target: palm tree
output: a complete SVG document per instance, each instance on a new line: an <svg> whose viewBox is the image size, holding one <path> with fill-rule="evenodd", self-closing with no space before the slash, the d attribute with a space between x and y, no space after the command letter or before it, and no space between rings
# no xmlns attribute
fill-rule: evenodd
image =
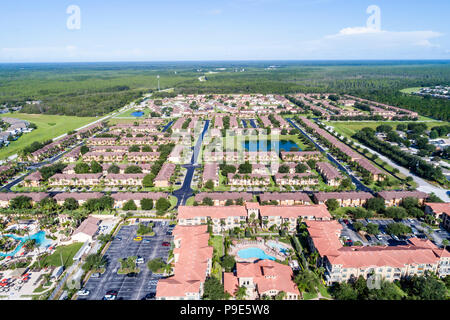
<svg viewBox="0 0 450 320"><path fill-rule="evenodd" d="M309 270L305 269L306 270L302 270L295 278L294 281L297 285L303 297L303 292L317 292L317 286L321 285L320 284L320 281L316 274Z"/></svg>
<svg viewBox="0 0 450 320"><path fill-rule="evenodd" d="M246 287L242 286L239 286L235 292L235 295L236 299L241 300L245 300L245 299L247 295L247 291Z"/></svg>

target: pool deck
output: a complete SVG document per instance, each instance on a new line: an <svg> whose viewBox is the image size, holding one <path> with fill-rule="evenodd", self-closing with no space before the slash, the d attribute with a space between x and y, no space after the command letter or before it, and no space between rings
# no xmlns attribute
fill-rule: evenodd
<svg viewBox="0 0 450 320"><path fill-rule="evenodd" d="M234 256L237 262L253 262L259 260L258 258L240 258L238 255L238 251L245 249L252 248L256 248L260 249L264 251L266 255L272 256L281 261L285 260L287 256L276 250L267 245L264 240L245 240L243 241L235 242L230 248L230 254ZM289 246L283 243L277 242L287 248L289 248ZM271 242L278 243L275 241L271 240Z"/></svg>

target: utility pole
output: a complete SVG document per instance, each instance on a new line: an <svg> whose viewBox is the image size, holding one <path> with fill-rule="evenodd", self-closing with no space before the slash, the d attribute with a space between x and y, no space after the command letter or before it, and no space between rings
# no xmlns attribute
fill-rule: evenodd
<svg viewBox="0 0 450 320"><path fill-rule="evenodd" d="M158 83L158 91L160 91L160 79L159 81L160 77L161 76L157 75Z"/></svg>

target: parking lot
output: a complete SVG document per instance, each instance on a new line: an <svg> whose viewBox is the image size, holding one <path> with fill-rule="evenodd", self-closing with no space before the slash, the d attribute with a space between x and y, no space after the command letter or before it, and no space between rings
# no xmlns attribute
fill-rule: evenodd
<svg viewBox="0 0 450 320"><path fill-rule="evenodd" d="M118 291L117 299L124 300L140 300L149 294L156 293L156 285L161 276L152 273L147 267L147 262L156 258L161 258L167 262L170 246L163 246L162 243L166 241L171 242L173 236L165 234L169 231L168 221L154 221L153 231L155 232L155 236L143 236L143 241L135 241L136 233L139 225L122 226L106 252L105 257L108 261L108 265L105 272L98 278L90 277L84 288L90 292L88 296L79 296L78 300L102 300L107 291L114 290ZM140 272L136 276L132 277L126 275L116 274L120 267L119 259L131 256L139 256L144 258L144 263L138 265ZM148 224L148 221L141 223Z"/></svg>
<svg viewBox="0 0 450 320"><path fill-rule="evenodd" d="M422 222L416 219L404 219L400 221L395 221L391 219L362 219L357 221L359 221L365 225L369 223L378 224L380 233L376 236L372 235L368 235L368 237L363 237L353 229L353 223L351 220L348 225L341 220L339 221L343 227L341 235L343 238L352 240L353 243L357 241L362 242L364 246L369 245L383 245L392 246L408 244L407 240L411 237L416 237L424 239L428 238L425 231L430 235L430 240L438 246L441 246L444 239L450 239L450 233L442 228L433 231L431 228L422 226ZM388 224L399 222L411 227L413 234L403 238L401 237L396 239L389 235L386 230Z"/></svg>

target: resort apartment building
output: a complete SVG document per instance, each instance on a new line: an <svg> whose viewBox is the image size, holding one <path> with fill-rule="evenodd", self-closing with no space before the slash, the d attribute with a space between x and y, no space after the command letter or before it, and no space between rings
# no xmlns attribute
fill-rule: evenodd
<svg viewBox="0 0 450 320"><path fill-rule="evenodd" d="M0 193L0 207L3 208L8 208L10 205L10 201L18 197L22 196L30 198L33 205L50 196L49 195L48 193L41 192L19 193L15 193L9 192L7 193Z"/></svg>
<svg viewBox="0 0 450 320"><path fill-rule="evenodd" d="M164 163L164 164L161 168L157 176L155 177L154 182L155 187L169 187L170 185L170 179L175 171L176 165L172 163Z"/></svg>
<svg viewBox="0 0 450 320"><path fill-rule="evenodd" d="M252 202L248 202L243 206L226 206L222 207L210 206L180 206L178 209L178 223L181 225L198 225L211 223L212 230L216 235L236 227L240 228L246 223L249 218L254 219L260 219L262 227L270 228L271 226L282 227L286 227L289 232L295 232L299 217L306 220L330 220L331 216L325 205L295 206L275 206L273 205L261 206L257 203Z"/></svg>
<svg viewBox="0 0 450 320"><path fill-rule="evenodd" d="M178 209L178 221L179 225L196 225L207 224L210 220L213 233L218 234L236 227L240 228L247 220L248 214L245 206L232 206L217 207L215 206L180 206Z"/></svg>
<svg viewBox="0 0 450 320"><path fill-rule="evenodd" d="M227 177L228 181L228 185L235 186L267 186L271 184L271 176L269 175L251 174L241 174L229 173Z"/></svg>
<svg viewBox="0 0 450 320"><path fill-rule="evenodd" d="M329 163L327 162L317 162L316 164L316 168L318 172L322 175L326 183L331 186L339 186L340 183L343 177L337 169Z"/></svg>
<svg viewBox="0 0 450 320"><path fill-rule="evenodd" d="M97 173L95 174L56 174L49 178L48 182L49 186L88 186L99 185L101 182L102 173Z"/></svg>
<svg viewBox="0 0 450 320"><path fill-rule="evenodd" d="M59 193L54 196L54 198L57 202L58 205L62 206L67 199L71 198L77 201L80 206L90 199L96 199L100 198L104 195L103 194L99 192L72 192L74 193L69 192L65 192L63 193Z"/></svg>
<svg viewBox="0 0 450 320"><path fill-rule="evenodd" d="M305 162L312 159L313 160L319 160L321 157L321 153L317 151L308 151L290 152L286 152L282 151L281 154L281 159L284 161Z"/></svg>
<svg viewBox="0 0 450 320"><path fill-rule="evenodd" d="M213 248L208 245L209 239L209 234L205 225L197 226L185 226L177 225L173 231L174 241L175 247L173 252L174 256L173 261L173 276L159 280L156 289L156 300L200 300L203 295L204 282L211 272L212 264Z"/></svg>
<svg viewBox="0 0 450 320"><path fill-rule="evenodd" d="M141 173L139 174L107 174L102 180L105 186L142 186L143 180L146 175L147 174Z"/></svg>
<svg viewBox="0 0 450 320"><path fill-rule="evenodd" d="M219 165L216 163L206 163L204 164L202 180L203 185L204 185L210 180L213 182L215 187L219 186Z"/></svg>
<svg viewBox="0 0 450 320"><path fill-rule="evenodd" d="M268 205L266 206L258 206L254 208L258 211L258 215L261 219L262 226L269 228L273 226L279 227L286 227L290 233L295 232L299 219L306 220L329 220L332 218L325 205L288 206L281 206Z"/></svg>
<svg viewBox="0 0 450 320"><path fill-rule="evenodd" d="M290 206L295 205L311 205L311 200L306 193L298 192L288 192L286 193L263 193L259 195L259 200L262 205L266 204L270 204L274 202L280 205Z"/></svg>
<svg viewBox="0 0 450 320"><path fill-rule="evenodd" d="M117 139L115 138L100 138L92 137L87 140L87 145L90 146L106 146L104 145L112 146L116 145Z"/></svg>
<svg viewBox="0 0 450 320"><path fill-rule="evenodd" d="M120 140L120 144L123 146L133 146L131 145L148 146L152 145L156 142L155 141L153 137L135 137L131 138L129 137L125 137Z"/></svg>
<svg viewBox="0 0 450 320"><path fill-rule="evenodd" d="M195 195L194 200L198 203L202 203L205 198L210 198L213 202L215 206L225 206L228 199L229 200L234 202L238 200L242 200L244 204L252 201L253 197L252 193L242 192L214 192L210 193L202 192Z"/></svg>
<svg viewBox="0 0 450 320"><path fill-rule="evenodd" d="M337 200L341 207L360 207L365 205L368 199L373 198L373 195L368 192L360 192L356 191L356 192L350 191L352 192L320 192L314 193L314 199L317 204L325 204L327 200L333 199Z"/></svg>
<svg viewBox="0 0 450 320"><path fill-rule="evenodd" d="M441 218L442 222L442 225L446 230L450 231L450 203L425 203L425 214L429 214L434 216L436 220Z"/></svg>
<svg viewBox="0 0 450 320"><path fill-rule="evenodd" d="M124 160L125 156L125 152L101 152L93 151L87 153L82 156L83 161L86 162L96 161L99 162L120 162Z"/></svg>
<svg viewBox="0 0 450 320"><path fill-rule="evenodd" d="M427 271L433 272L441 276L450 275L450 253L445 249L440 249L428 240L421 240L417 238L410 239L408 245L391 246L345 247L339 239L342 227L336 220L330 221L305 221L309 234L308 242L311 250L317 251L320 257L318 264L325 268L325 278L328 285L337 282L343 282L363 276L365 279L374 273L388 281L398 280L405 276L422 275Z"/></svg>
<svg viewBox="0 0 450 320"><path fill-rule="evenodd" d="M371 176L373 181L382 181L385 179L386 173L382 171L382 170L375 166L368 160L364 158L360 158L362 159L357 159L354 161L360 169L365 170L370 173Z"/></svg>
<svg viewBox="0 0 450 320"><path fill-rule="evenodd" d="M271 260L260 260L253 263L240 262L236 263L236 268L234 273L226 271L223 275L224 290L234 297L239 287L246 287L246 299L252 300L264 298L264 296L273 298L281 292L285 293L285 300L298 300L300 295L299 291L293 280L293 272L290 266L284 265Z"/></svg>
<svg viewBox="0 0 450 320"><path fill-rule="evenodd" d="M127 157L128 161L133 162L138 162L136 163L143 162L154 162L158 160L160 156L160 152L131 152L127 154Z"/></svg>
<svg viewBox="0 0 450 320"><path fill-rule="evenodd" d="M142 192L138 193L124 192L119 192L111 195L114 200L114 208L119 209L123 208L123 207L128 201L133 200L136 205L139 209L141 206L141 200L146 199L150 199L154 201L154 203L161 198L168 198L168 194L161 192Z"/></svg>
<svg viewBox="0 0 450 320"><path fill-rule="evenodd" d="M319 181L317 177L308 173L294 173L290 174L286 173L279 173L274 176L275 178L275 182L277 185L286 186L305 186L318 185Z"/></svg>
<svg viewBox="0 0 450 320"><path fill-rule="evenodd" d="M380 197L384 199L386 207L398 206L402 203L403 199L409 197L416 198L419 200L419 204L422 205L424 204L425 200L428 196L428 194L423 192L417 191L380 191L382 192L378 192L378 197Z"/></svg>

